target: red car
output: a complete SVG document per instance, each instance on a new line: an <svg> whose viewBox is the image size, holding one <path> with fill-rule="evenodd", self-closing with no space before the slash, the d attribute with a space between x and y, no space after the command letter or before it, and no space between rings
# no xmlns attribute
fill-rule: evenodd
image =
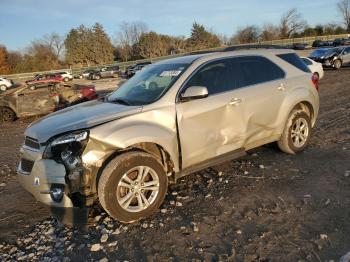
<svg viewBox="0 0 350 262"><path fill-rule="evenodd" d="M44 87L48 85L53 85L58 84L64 81L64 78L59 74L46 74L44 75L36 75L33 80L29 80L25 82L29 87L30 85L31 90L35 90L37 88Z"/></svg>

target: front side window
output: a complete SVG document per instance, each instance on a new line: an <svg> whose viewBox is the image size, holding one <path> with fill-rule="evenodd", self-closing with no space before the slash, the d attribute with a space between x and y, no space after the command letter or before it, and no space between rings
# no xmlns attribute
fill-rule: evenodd
<svg viewBox="0 0 350 262"><path fill-rule="evenodd" d="M197 72L195 74L186 84L186 88L193 86L202 86L208 88L208 94L211 95L227 91L234 88L231 80L232 76L231 67L230 63L228 59L225 60L212 62L204 66Z"/></svg>
<svg viewBox="0 0 350 262"><path fill-rule="evenodd" d="M144 105L152 103L159 99L175 82L187 68L188 68L189 64L183 64L176 63L172 64L156 64L148 66L122 85L115 91L107 97L105 101L110 102L122 103L128 105Z"/></svg>

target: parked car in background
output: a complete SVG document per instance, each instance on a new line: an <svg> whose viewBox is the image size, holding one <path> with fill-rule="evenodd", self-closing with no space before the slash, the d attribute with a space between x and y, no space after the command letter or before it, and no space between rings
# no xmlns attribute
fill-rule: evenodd
<svg viewBox="0 0 350 262"><path fill-rule="evenodd" d="M49 74L41 75L37 74L34 78L34 79L26 81L26 85L30 86L30 89L34 90L38 88L45 87L48 85L52 85L59 84L64 81L62 75L54 73L55 74Z"/></svg>
<svg viewBox="0 0 350 262"><path fill-rule="evenodd" d="M88 78L90 74L91 73L99 71L95 69L89 69L87 70L86 70L82 72L78 73L74 75L74 78L80 79L84 78Z"/></svg>
<svg viewBox="0 0 350 262"><path fill-rule="evenodd" d="M292 45L292 49L297 50L304 50L309 48L312 47L308 45L310 44L305 43L295 43Z"/></svg>
<svg viewBox="0 0 350 262"><path fill-rule="evenodd" d="M152 63L150 62L141 62L136 64L135 64L131 66L126 69L126 78L130 78L135 75L138 71L140 71L146 66Z"/></svg>
<svg viewBox="0 0 350 262"><path fill-rule="evenodd" d="M5 79L7 78L0 77L0 92L3 92L7 90L12 87L13 87L13 81L11 80Z"/></svg>
<svg viewBox="0 0 350 262"><path fill-rule="evenodd" d="M350 38L337 38L339 39L335 39L333 42L333 46L338 47L336 46L341 46L350 45Z"/></svg>
<svg viewBox="0 0 350 262"><path fill-rule="evenodd" d="M321 63L325 67L331 67L335 69L339 69L340 68L344 65L349 65L350 63L350 46L341 46L343 47L326 48L318 49L313 52L309 55L309 58L317 62Z"/></svg>
<svg viewBox="0 0 350 262"><path fill-rule="evenodd" d="M324 47L333 46L333 41L326 41L320 40L316 40L312 43L312 47L316 48L319 47Z"/></svg>
<svg viewBox="0 0 350 262"><path fill-rule="evenodd" d="M292 50L274 49L232 51L228 48L224 51L168 59L146 67L112 93L102 99L81 104L50 115L32 124L25 132L24 144L21 149L21 161L18 167L18 179L23 187L38 200L50 206L51 211L64 214L73 208L77 211L99 202L109 215L125 223L135 222L156 212L165 198L170 182L174 183L182 177L214 165L244 156L248 150L276 141L282 151L291 154L301 152L308 145L319 111L318 83L308 68Z"/></svg>
<svg viewBox="0 0 350 262"><path fill-rule="evenodd" d="M73 105L83 102L96 99L97 97L95 87L90 85L58 85L46 84L46 86L42 86L36 90L32 90L29 86L24 86L8 90L0 94L0 122L5 122L12 121L18 118L37 115L42 115Z"/></svg>
<svg viewBox="0 0 350 262"><path fill-rule="evenodd" d="M73 80L73 75L70 73L66 71L62 72L58 72L57 74L61 75L63 79L64 82L67 82Z"/></svg>
<svg viewBox="0 0 350 262"><path fill-rule="evenodd" d="M98 80L102 78L106 78L117 77L119 74L119 66L112 66L110 67L106 67L99 69L101 70L96 70L90 73L89 75L89 79L94 80Z"/></svg>
<svg viewBox="0 0 350 262"><path fill-rule="evenodd" d="M322 64L311 59L306 57L301 57L302 61L306 64L312 73L317 76L318 79L322 79L324 75L324 72Z"/></svg>

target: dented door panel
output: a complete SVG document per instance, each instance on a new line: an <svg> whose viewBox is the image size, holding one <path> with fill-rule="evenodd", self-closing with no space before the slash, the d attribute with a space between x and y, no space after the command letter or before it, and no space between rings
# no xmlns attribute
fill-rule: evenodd
<svg viewBox="0 0 350 262"><path fill-rule="evenodd" d="M243 112L243 108L239 105L231 104L231 100L235 97L235 92L226 92L203 99L177 104L177 110L178 130L180 139L182 154L182 167L185 168L195 164L225 153L241 148L245 139L245 133L246 125Z"/></svg>

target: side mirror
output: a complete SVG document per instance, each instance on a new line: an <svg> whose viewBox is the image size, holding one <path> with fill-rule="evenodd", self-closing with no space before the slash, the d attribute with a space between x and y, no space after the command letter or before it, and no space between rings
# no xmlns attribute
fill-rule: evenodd
<svg viewBox="0 0 350 262"><path fill-rule="evenodd" d="M187 88L183 94L181 96L181 101L188 101L196 99L200 99L208 97L208 90L206 87L200 86L192 86L188 88Z"/></svg>

